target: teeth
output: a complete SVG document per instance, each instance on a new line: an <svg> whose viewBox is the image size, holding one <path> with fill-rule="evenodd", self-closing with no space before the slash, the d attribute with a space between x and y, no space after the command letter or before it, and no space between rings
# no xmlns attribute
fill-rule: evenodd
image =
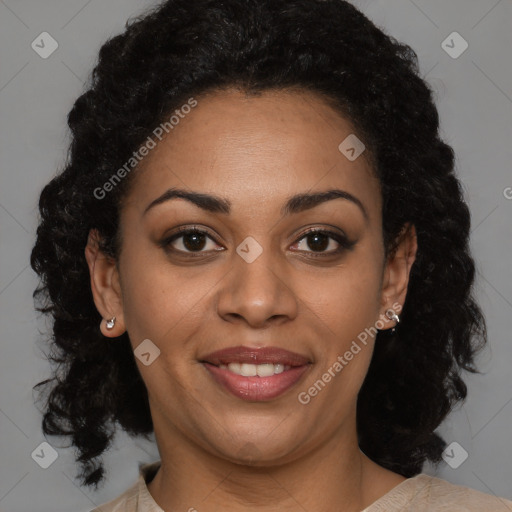
<svg viewBox="0 0 512 512"><path fill-rule="evenodd" d="M260 364L262 365L257 365L256 369L258 377L266 377L274 375L275 371L275 367L274 364Z"/></svg>
<svg viewBox="0 0 512 512"><path fill-rule="evenodd" d="M285 366L282 364L272 364L268 363L259 365L243 363L231 363L227 365L220 364L219 368L223 369L227 369L233 373L246 377L258 376L261 377L268 377L290 369L290 366Z"/></svg>
<svg viewBox="0 0 512 512"><path fill-rule="evenodd" d="M275 367L274 372L276 374L282 373L285 369L288 370L291 368L288 366L285 367L284 365L280 364L275 364L274 367Z"/></svg>
<svg viewBox="0 0 512 512"><path fill-rule="evenodd" d="M234 371L238 370L240 375L247 377L256 376L257 374L257 369L256 365L250 364L240 364L238 365L235 363ZM230 365L228 365L229 369Z"/></svg>

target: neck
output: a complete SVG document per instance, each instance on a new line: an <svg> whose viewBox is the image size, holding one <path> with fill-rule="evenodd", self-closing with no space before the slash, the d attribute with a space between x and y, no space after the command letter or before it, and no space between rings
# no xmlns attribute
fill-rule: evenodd
<svg viewBox="0 0 512 512"><path fill-rule="evenodd" d="M269 462L262 466L260 462L241 464L235 463L213 454L174 430L171 436L167 424L160 434L155 423L155 432L162 461L160 469L148 486L149 491L161 508L169 512L184 510L207 512L222 510L226 512L267 511L281 511L314 510L318 512L337 510L342 506L345 512L358 512L372 503L404 478L388 471L373 463L358 449L356 429L337 432L324 442L323 446L316 446L294 459L280 464Z"/></svg>

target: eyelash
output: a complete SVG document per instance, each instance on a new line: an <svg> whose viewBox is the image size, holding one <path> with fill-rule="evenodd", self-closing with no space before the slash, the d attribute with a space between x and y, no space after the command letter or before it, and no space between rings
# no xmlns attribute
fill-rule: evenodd
<svg viewBox="0 0 512 512"><path fill-rule="evenodd" d="M328 236L328 237L334 239L339 245L340 248L326 252L300 251L297 252L308 252L312 258L334 256L352 248L355 244L355 242L349 240L339 233L323 229L310 228L301 235L294 243L294 245L306 238L309 234L316 233ZM217 244L220 245L208 232L197 228L184 227L178 229L178 231L161 241L159 245L164 249L171 252L185 254L192 257L199 257L203 255L205 251L183 251L179 249L170 248L172 242L188 234L194 234L205 235Z"/></svg>

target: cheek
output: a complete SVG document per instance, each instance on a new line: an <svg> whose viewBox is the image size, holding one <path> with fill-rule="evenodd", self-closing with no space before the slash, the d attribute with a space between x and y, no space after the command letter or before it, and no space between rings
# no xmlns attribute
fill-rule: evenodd
<svg viewBox="0 0 512 512"><path fill-rule="evenodd" d="M313 310L317 327L316 331L321 340L322 350L317 352L317 367L315 371L300 390L302 394L298 396L300 403L308 403L318 414L322 414L327 422L337 423L355 406L358 394L368 370L373 350L375 332L371 328L378 319L379 311L378 293L380 281L378 273L373 265L358 258L356 263L338 270L337 274L324 282L324 293L317 292L308 306Z"/></svg>
<svg viewBox="0 0 512 512"><path fill-rule="evenodd" d="M209 296L219 279L215 271L198 272L190 267L174 267L155 249L146 251L139 249L130 251L129 247L124 253L121 263L122 270L123 310L127 330L134 346L144 339L149 338L158 346L168 351L179 345L171 341L186 338L194 330L194 326L200 325Z"/></svg>
<svg viewBox="0 0 512 512"><path fill-rule="evenodd" d="M304 284L303 289L307 289L308 293L303 295L303 299L308 307L314 314L314 318L330 330L332 335L336 336L341 346L345 344L348 338L352 339L367 327L374 324L378 319L380 303L380 280L379 267L372 258L355 255L346 264L338 268L332 273L321 278L310 276Z"/></svg>

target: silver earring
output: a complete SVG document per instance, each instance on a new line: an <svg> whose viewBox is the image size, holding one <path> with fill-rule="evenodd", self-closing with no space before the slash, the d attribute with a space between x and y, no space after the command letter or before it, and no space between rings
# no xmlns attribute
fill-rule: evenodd
<svg viewBox="0 0 512 512"><path fill-rule="evenodd" d="M394 333L396 329L395 329L398 324L400 320L399 317L393 309L387 309L385 313L388 319L395 321L396 323L395 328L394 326L391 330L391 333Z"/></svg>
<svg viewBox="0 0 512 512"><path fill-rule="evenodd" d="M106 328L109 330L113 329L113 328L115 324L115 320L116 320L115 316L108 320L106 322Z"/></svg>

